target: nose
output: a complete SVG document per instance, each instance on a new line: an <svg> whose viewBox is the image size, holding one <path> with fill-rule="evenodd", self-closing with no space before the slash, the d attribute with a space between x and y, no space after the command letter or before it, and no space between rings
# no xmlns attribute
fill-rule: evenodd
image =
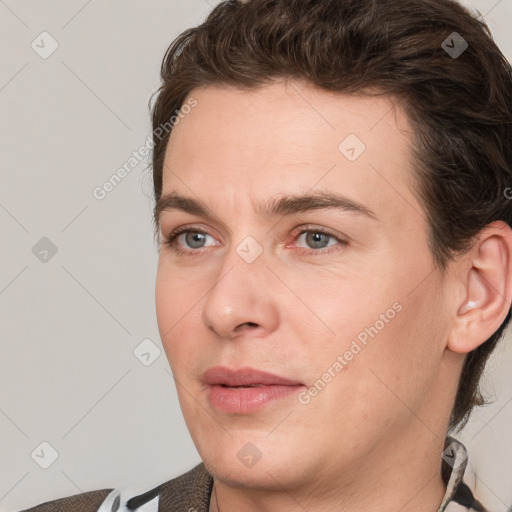
<svg viewBox="0 0 512 512"><path fill-rule="evenodd" d="M240 336L248 330L252 330L251 336L263 337L277 329L279 318L279 308L277 296L269 291L276 288L275 275L266 267L264 253L259 256L256 261L248 263L242 259L234 247L225 258L215 278L215 282L206 296L201 314L204 324L220 338L233 339Z"/></svg>

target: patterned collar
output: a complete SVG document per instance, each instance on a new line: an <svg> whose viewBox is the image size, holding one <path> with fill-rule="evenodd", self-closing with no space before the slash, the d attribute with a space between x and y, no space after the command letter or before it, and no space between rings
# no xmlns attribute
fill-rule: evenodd
<svg viewBox="0 0 512 512"><path fill-rule="evenodd" d="M208 512L213 479L206 469L203 462L188 472L153 489L142 494L129 489L113 489L96 512L173 512L177 510L200 512ZM488 512L474 496L473 481L465 473L468 462L468 455L466 449L462 443L454 438L448 436L445 441L445 448L442 455L442 477L447 487L445 495L437 512Z"/></svg>
<svg viewBox="0 0 512 512"><path fill-rule="evenodd" d="M445 448L442 455L443 460L442 467L442 473L443 479L447 487L445 495L441 504L437 512L459 512L466 511L487 512L487 509L474 497L474 482L466 472L468 461L468 454L464 445L459 441L452 437L448 436L445 441Z"/></svg>

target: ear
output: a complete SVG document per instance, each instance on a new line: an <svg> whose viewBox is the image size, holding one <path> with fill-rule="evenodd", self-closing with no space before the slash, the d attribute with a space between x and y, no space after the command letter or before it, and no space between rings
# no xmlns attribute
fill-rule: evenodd
<svg viewBox="0 0 512 512"><path fill-rule="evenodd" d="M457 301L454 305L456 309L456 316L447 341L447 349L457 353L466 354L478 347L490 337L500 326L506 317L511 306L512 286L512 230L504 221L494 221L488 225L477 235L475 244L457 265L461 265L461 270L459 283L461 287Z"/></svg>

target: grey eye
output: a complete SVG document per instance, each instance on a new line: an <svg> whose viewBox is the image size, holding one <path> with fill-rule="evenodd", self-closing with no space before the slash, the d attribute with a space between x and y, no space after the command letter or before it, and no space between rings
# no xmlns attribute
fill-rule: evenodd
<svg viewBox="0 0 512 512"><path fill-rule="evenodd" d="M190 231L186 233L184 233L187 245L192 248L198 248L202 247L205 241L207 235L203 233L199 232L196 232Z"/></svg>
<svg viewBox="0 0 512 512"><path fill-rule="evenodd" d="M306 235L306 240L309 245L313 248L322 248L326 246L323 242L328 243L329 238L333 238L331 236L323 233L311 231Z"/></svg>

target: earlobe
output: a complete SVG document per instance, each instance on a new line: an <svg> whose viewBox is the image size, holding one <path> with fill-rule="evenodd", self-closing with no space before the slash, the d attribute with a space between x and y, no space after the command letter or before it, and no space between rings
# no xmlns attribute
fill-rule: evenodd
<svg viewBox="0 0 512 512"><path fill-rule="evenodd" d="M466 266L469 260L470 268L466 273L463 283L465 291L464 299L458 307L456 316L448 339L447 348L457 353L467 353L475 349L496 332L506 317L510 307L510 301L512 286L512 230L507 224L501 221L495 221L484 228L480 234L477 242L472 248L464 260Z"/></svg>

